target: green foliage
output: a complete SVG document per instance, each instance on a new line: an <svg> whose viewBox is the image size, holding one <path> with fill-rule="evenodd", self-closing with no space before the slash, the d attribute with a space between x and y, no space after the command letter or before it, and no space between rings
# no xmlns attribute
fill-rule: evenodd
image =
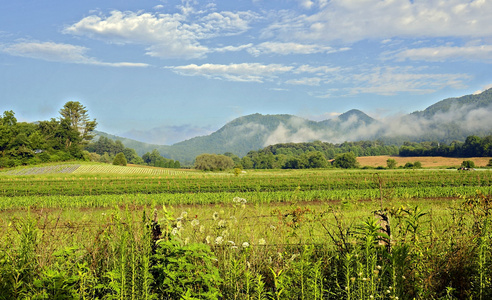
<svg viewBox="0 0 492 300"><path fill-rule="evenodd" d="M12 111L6 111L0 119L0 167L11 167L21 165L37 164L41 162L73 160L73 159L82 160L86 159L83 152L83 148L92 137L92 133L96 125L96 121L89 121L85 108L77 102L68 102L60 112L62 117L58 120L52 119L49 121L41 121L36 124L32 123L17 122Z"/></svg>
<svg viewBox="0 0 492 300"><path fill-rule="evenodd" d="M217 299L221 294L218 287L222 281L215 261L216 259L208 245L195 243L185 245L180 241L172 239L168 240L165 239L158 242L156 252L153 256L151 262L151 272L154 278L154 283L152 289L158 294L160 299L178 299L184 295L193 299Z"/></svg>
<svg viewBox="0 0 492 300"><path fill-rule="evenodd" d="M387 158L387 167L390 169L394 169L396 167L397 163L395 159L393 159L389 158L388 160Z"/></svg>
<svg viewBox="0 0 492 300"><path fill-rule="evenodd" d="M464 168L470 169L475 168L475 163L473 161L469 160L466 160L461 163L461 167Z"/></svg>
<svg viewBox="0 0 492 300"><path fill-rule="evenodd" d="M225 170L230 169L234 167L234 161L229 157L224 155L208 154L202 154L197 156L195 160L195 169L200 170L206 171Z"/></svg>
<svg viewBox="0 0 492 300"><path fill-rule="evenodd" d="M115 157L113 161L113 165L127 166L127 161L124 154L121 152L120 151Z"/></svg>
<svg viewBox="0 0 492 300"><path fill-rule="evenodd" d="M333 166L339 168L349 169L350 168L356 168L358 167L358 163L355 154L351 152L347 152L349 153L343 153L336 156L333 162Z"/></svg>

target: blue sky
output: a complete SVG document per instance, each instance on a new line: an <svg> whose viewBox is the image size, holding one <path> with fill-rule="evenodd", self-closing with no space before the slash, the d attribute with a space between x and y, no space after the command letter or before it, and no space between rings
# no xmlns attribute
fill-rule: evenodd
<svg viewBox="0 0 492 300"><path fill-rule="evenodd" d="M473 93L492 86L492 1L430 0L249 0L199 1L151 0L131 1L17 0L3 1L0 11L0 111L13 110L20 121L46 120L59 116L58 111L68 101L79 101L88 108L90 116L98 121L98 130L152 143L170 144L199 135L209 134L235 118L252 113L273 114L292 114L314 120L322 120L355 108L363 111L376 119L424 109L439 100Z"/></svg>

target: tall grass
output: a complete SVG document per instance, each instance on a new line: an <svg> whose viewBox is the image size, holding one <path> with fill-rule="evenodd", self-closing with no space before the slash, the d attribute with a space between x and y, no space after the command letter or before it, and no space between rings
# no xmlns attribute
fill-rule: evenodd
<svg viewBox="0 0 492 300"><path fill-rule="evenodd" d="M50 211L26 211L0 221L0 299L219 299L347 299L488 299L492 298L491 267L491 238L490 221L492 209L492 196L479 194L459 200L428 205L423 200L418 206L408 202L385 200L386 206L381 207L380 201L360 203L352 202L329 205L303 206L298 202L273 208L268 205L252 204L248 199L238 197L229 200L229 204L156 208L149 206L136 210L126 207L93 212L98 217L89 222L81 216L88 212L81 211L70 217ZM386 223L381 223L381 214L387 218Z"/></svg>

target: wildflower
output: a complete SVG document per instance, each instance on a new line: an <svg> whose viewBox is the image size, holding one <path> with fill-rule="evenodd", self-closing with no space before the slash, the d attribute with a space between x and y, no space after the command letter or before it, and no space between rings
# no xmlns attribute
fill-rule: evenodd
<svg viewBox="0 0 492 300"><path fill-rule="evenodd" d="M273 231L277 230L276 229L276 226L272 225L270 225L270 229Z"/></svg>
<svg viewBox="0 0 492 300"><path fill-rule="evenodd" d="M383 268L379 265L378 265L375 267L379 270L381 270Z"/></svg>
<svg viewBox="0 0 492 300"><path fill-rule="evenodd" d="M402 279L406 280L405 279L407 278L403 275L402 274Z"/></svg>
<svg viewBox="0 0 492 300"><path fill-rule="evenodd" d="M369 296L370 299L374 299L374 296L372 295Z"/></svg>
<svg viewBox="0 0 492 300"><path fill-rule="evenodd" d="M185 219L187 216L189 214L185 211L183 211L180 216L181 218Z"/></svg>
<svg viewBox="0 0 492 300"><path fill-rule="evenodd" d="M247 202L247 200L243 198L237 197L236 196L233 200L234 203L237 204L246 204Z"/></svg>
<svg viewBox="0 0 492 300"><path fill-rule="evenodd" d="M210 245L211 240L211 236L209 236L207 235L205 239L208 245L209 243Z"/></svg>
<svg viewBox="0 0 492 300"><path fill-rule="evenodd" d="M176 228L181 228L182 226L182 222L180 221L179 220L176 224Z"/></svg>
<svg viewBox="0 0 492 300"><path fill-rule="evenodd" d="M215 242L217 245L221 245L224 239L222 236L218 236L215 241Z"/></svg>
<svg viewBox="0 0 492 300"><path fill-rule="evenodd" d="M220 220L218 224L218 226L219 228L227 226L226 225L226 221L224 220Z"/></svg>
<svg viewBox="0 0 492 300"><path fill-rule="evenodd" d="M229 234L227 230L223 230L221 234L222 236L227 237Z"/></svg>
<svg viewBox="0 0 492 300"><path fill-rule="evenodd" d="M233 241L229 241L227 242L233 246L235 246L235 242Z"/></svg>
<svg viewBox="0 0 492 300"><path fill-rule="evenodd" d="M266 243L265 239L262 238L258 240L258 245L265 245Z"/></svg>
<svg viewBox="0 0 492 300"><path fill-rule="evenodd" d="M204 233L205 231L205 226L203 225L201 225L199 229L200 234L201 233Z"/></svg>
<svg viewBox="0 0 492 300"><path fill-rule="evenodd" d="M191 226L194 227L199 225L200 223L198 219L193 219L191 222Z"/></svg>
<svg viewBox="0 0 492 300"><path fill-rule="evenodd" d="M219 213L218 212L214 212L212 216L214 220L217 220L219 216Z"/></svg>
<svg viewBox="0 0 492 300"><path fill-rule="evenodd" d="M243 242L242 245L243 248L247 248L251 245L247 242Z"/></svg>
<svg viewBox="0 0 492 300"><path fill-rule="evenodd" d="M350 279L353 283L354 282L356 278L355 277L351 277Z"/></svg>
<svg viewBox="0 0 492 300"><path fill-rule="evenodd" d="M379 271L379 269L378 271L377 269L372 272L376 275L378 275Z"/></svg>
<svg viewBox="0 0 492 300"><path fill-rule="evenodd" d="M172 229L171 234L175 236L178 232L178 227L177 229L176 227Z"/></svg>

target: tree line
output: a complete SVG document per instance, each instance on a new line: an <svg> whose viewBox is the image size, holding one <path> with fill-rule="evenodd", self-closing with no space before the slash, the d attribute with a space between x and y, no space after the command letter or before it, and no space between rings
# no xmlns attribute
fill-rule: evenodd
<svg viewBox="0 0 492 300"><path fill-rule="evenodd" d="M60 109L58 118L53 118L48 121L41 121L32 123L24 122L18 122L13 111L5 111L0 118L0 168L39 164L39 163L56 162L76 160L93 161L123 165L127 163L169 168L180 168L180 162L165 158L156 150L147 153L140 157L134 149L125 147L121 141L116 141L103 137L96 138L94 133L97 123L95 119L90 119L86 107L76 101L69 101Z"/></svg>
<svg viewBox="0 0 492 300"><path fill-rule="evenodd" d="M96 120L90 120L85 107L78 102L69 101L59 111L60 115L58 119L53 118L48 121L42 121L34 123L18 122L13 111L5 111L0 119L0 167L10 167L48 162L54 162L72 160L89 160L88 152L84 150L85 146L94 138L93 132L97 124Z"/></svg>
<svg viewBox="0 0 492 300"><path fill-rule="evenodd" d="M473 135L466 138L465 142L454 141L447 145L436 142L423 142L419 143L411 142L406 142L399 148L399 156L433 156L456 157L492 157L492 136L486 136L482 138L478 136Z"/></svg>

